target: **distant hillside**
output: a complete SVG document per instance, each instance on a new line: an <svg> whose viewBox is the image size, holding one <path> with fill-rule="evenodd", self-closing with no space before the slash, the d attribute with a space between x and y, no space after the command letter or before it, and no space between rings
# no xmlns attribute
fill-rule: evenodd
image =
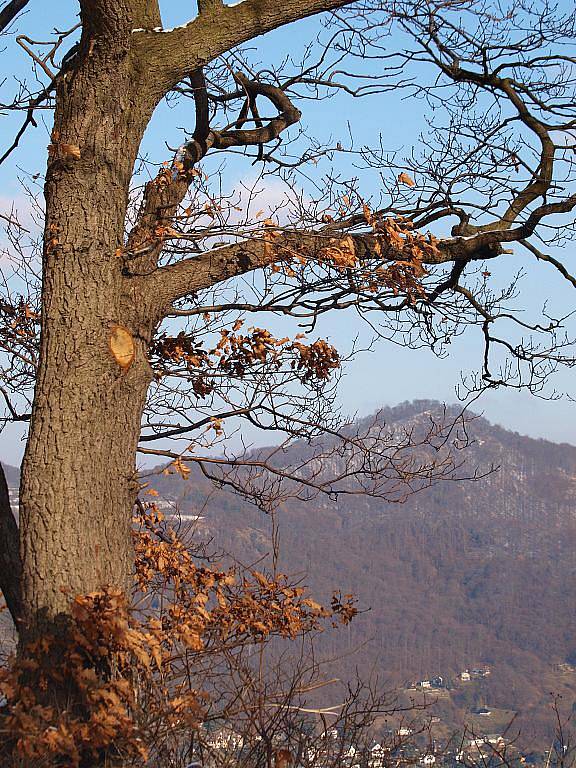
<svg viewBox="0 0 576 768"><path fill-rule="evenodd" d="M469 469L499 466L499 470L476 482L442 483L409 498L405 504L390 504L371 497L343 496L335 501L323 496L309 503L293 501L283 504L276 517L280 535L280 569L303 578L317 596L327 600L335 588L358 595L360 605L371 609L355 619L349 630L325 633L318 648L322 655L333 656L360 649L338 662L341 675L357 669L366 676L376 670L382 680L396 685L440 675L455 688L442 704L443 719L455 725L479 706L517 711L524 736L541 745L549 736L549 691L562 691L568 703L576 698L576 676L567 665L576 663L576 447L527 438L475 418L468 427L472 443L463 454ZM201 517L195 524L196 535L213 539L212 546L246 563L259 561L260 570L271 549L271 518L228 491L216 489L194 468L188 480L160 474L148 478L168 513L177 508L185 520ZM441 415L440 405L425 401L383 410L378 419L397 427L428 422L431 414ZM491 675L469 683L460 682L461 671L489 666ZM289 449L291 462L309 455L314 447L302 442Z"/></svg>
<svg viewBox="0 0 576 768"><path fill-rule="evenodd" d="M547 731L549 691L560 689L573 698L573 676L554 675L554 665L576 660L576 447L527 438L477 418L468 427L473 444L464 452L468 468L498 466L500 470L476 482L442 483L410 498L404 505L388 504L375 498L347 496L334 501L322 496L309 503L290 501L276 515L280 533L280 568L290 574L306 574L306 581L317 595L327 598L335 587L355 593L369 610L354 621L349 631L329 633L322 640L322 653L333 656L361 645L359 652L341 662L341 666L368 674L376 668L382 678L397 683L440 675L455 682L462 670L489 664L493 673L487 678L458 688L450 698L454 719L480 704L515 710L535 737ZM154 477L150 482L163 498L173 503L185 515L202 515L197 534L213 537L214 545L249 564L271 552L271 521L266 515L227 491L214 491L205 479L194 472L186 482L176 475ZM437 403L421 402L384 410L379 416L390 424L416 423L441 409ZM310 446L303 444L290 450L305 456Z"/></svg>
<svg viewBox="0 0 576 768"><path fill-rule="evenodd" d="M2 463L8 485L13 488L18 486L19 482L19 470L15 467Z"/></svg>

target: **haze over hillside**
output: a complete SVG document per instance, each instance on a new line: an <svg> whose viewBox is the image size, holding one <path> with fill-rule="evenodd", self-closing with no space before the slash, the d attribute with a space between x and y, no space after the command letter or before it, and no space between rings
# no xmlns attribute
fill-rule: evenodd
<svg viewBox="0 0 576 768"><path fill-rule="evenodd" d="M479 704L516 710L534 733L545 732L550 691L573 686L572 676L555 676L555 665L576 661L576 447L523 437L477 418L468 427L472 443L464 452L468 468L498 466L499 470L475 482L441 483L414 496L401 506L362 496L342 496L335 501L322 496L309 503L291 501L281 506L276 517L280 542L280 570L292 574L306 574L306 581L317 595L325 599L337 588L357 594L361 605L371 607L354 621L349 631L332 632L321 638L321 650L328 656L359 648L358 652L341 660L341 666L351 672L357 666L364 675L376 670L393 684L439 676L456 681L463 670L488 665L493 673L472 687L462 687L452 698L451 706L462 711ZM215 547L232 554L244 563L259 561L271 551L271 520L259 510L226 491L214 491L198 472L185 481L177 475L151 477L151 485L185 515L202 515L197 524L199 534L213 537ZM417 422L441 411L439 404L423 401L383 410L379 416L391 425ZM304 455L311 449L303 443L290 450Z"/></svg>
<svg viewBox="0 0 576 768"><path fill-rule="evenodd" d="M279 530L281 571L303 578L317 597L328 601L335 588L358 595L360 606L371 608L356 618L349 629L324 634L317 645L322 656L342 656L338 673L369 675L375 671L393 686L440 676L455 688L442 704L445 721L456 724L476 705L518 711L518 723L537 740L548 738L550 691L564 691L573 701L576 677L570 670L576 655L576 447L527 438L476 418L467 426L472 443L462 455L469 469L497 466L498 470L475 482L444 482L410 497L403 505L363 496L318 497L311 502L288 501L280 507L275 518ZM186 522L192 520L198 536L212 539L211 548L228 553L244 564L255 563L263 571L271 551L271 518L230 492L216 489L194 467L188 480L160 474L148 478L167 514L178 509ZM383 410L377 419L390 425L417 424L443 412L437 403L423 401ZM462 671L488 667L491 674L469 685L461 685ZM290 460L305 456L314 448L299 442L290 449Z"/></svg>

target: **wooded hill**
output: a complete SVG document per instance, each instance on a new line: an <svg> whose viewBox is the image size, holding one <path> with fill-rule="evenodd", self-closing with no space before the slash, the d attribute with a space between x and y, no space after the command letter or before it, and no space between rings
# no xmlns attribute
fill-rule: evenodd
<svg viewBox="0 0 576 768"><path fill-rule="evenodd" d="M471 444L457 457L467 462L461 472L498 468L477 482L444 482L410 497L404 504L391 504L367 496L342 496L333 501L323 495L308 503L293 501L283 504L276 515L280 545L279 568L284 572L302 577L318 598L328 599L335 588L358 595L359 606L371 608L353 621L350 629L325 633L317 643L322 656L348 654L338 662L339 672L351 674L356 668L366 677L376 671L382 681L399 684L440 676L457 687L442 705L445 717L455 723L479 705L518 711L518 725L538 742L549 737L551 691L563 692L573 699L574 675L555 670L555 665L576 662L576 447L527 438L494 425L482 418L475 418L466 425ZM150 484L184 515L200 515L196 535L213 538L212 547L230 554L244 564L256 562L262 570L271 550L272 519L226 490L214 491L199 472L193 472L187 481L176 475L150 477ZM456 409L444 413L438 403L422 401L380 411L378 420L396 428L456 416ZM492 674L481 680L463 685L458 678L462 670L489 665ZM303 442L291 448L286 460L295 463L314 449Z"/></svg>
<svg viewBox="0 0 576 768"><path fill-rule="evenodd" d="M316 598L329 601L334 589L356 594L360 608L368 608L346 629L325 632L317 641L319 657L337 656L338 675L378 675L383 685L397 686L441 676L452 690L440 703L443 720L455 725L469 718L471 710L480 706L518 711L517 723L532 745L542 745L550 735L550 692L563 692L567 705L576 698L576 677L568 667L576 660L576 447L531 439L476 418L466 425L471 444L457 457L466 461L461 473L498 468L478 481L445 482L413 495L402 505L364 496L316 497L312 502L290 501L281 505L274 518L279 530L279 569L307 583ZM211 540L210 549L264 571L270 564L272 518L228 490L217 490L193 466L189 478L158 473L146 478L160 496L143 497L157 501L167 515L179 513L198 538ZM443 414L440 404L421 401L380 411L377 421L395 428L429 423L430 418L452 418L456 410ZM297 442L282 459L292 463L306 459L315 446ZM460 682L461 671L488 666L492 674L470 683ZM15 473L8 468L9 482L15 483ZM362 429L369 420L357 421L355 428Z"/></svg>

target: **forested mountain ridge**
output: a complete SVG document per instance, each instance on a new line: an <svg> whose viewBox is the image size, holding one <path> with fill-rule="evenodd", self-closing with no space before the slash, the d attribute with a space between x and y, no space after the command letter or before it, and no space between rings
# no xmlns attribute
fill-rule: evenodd
<svg viewBox="0 0 576 768"><path fill-rule="evenodd" d="M443 482L410 497L404 504L391 504L365 496L341 496L335 501L321 495L309 503L291 501L282 505L275 517L279 530L281 571L302 576L317 596L327 599L335 587L358 596L360 604L371 609L354 620L350 630L325 634L321 642L322 653L329 655L360 649L342 660L341 668L368 674L376 670L381 678L396 684L440 675L456 682L461 671L486 664L493 670L489 677L454 694L451 705L463 713L476 703L517 710L535 734L545 731L550 693L558 682L549 676L556 665L576 661L576 447L522 436L475 417L467 425L470 444L458 457L469 471L496 469L475 482ZM214 492L200 473L193 472L187 481L175 475L150 477L151 485L185 515L199 514L198 535L213 537L213 545L246 563L258 561L271 551L271 519L261 511L224 490ZM411 425L444 415L440 404L422 401L380 411L378 418L390 425ZM312 448L302 442L290 449L303 456Z"/></svg>
<svg viewBox="0 0 576 768"><path fill-rule="evenodd" d="M317 647L322 656L340 656L339 675L351 674L357 668L364 677L376 672L390 686L441 676L455 689L442 704L446 720L455 723L475 706L485 705L519 711L519 721L537 738L547 733L549 693L559 687L570 696L575 688L572 674L557 675L557 665L576 663L576 447L527 438L475 417L466 426L470 444L457 457L465 460L463 473L488 472L477 481L443 482L410 497L403 505L365 496L317 497L309 503L292 500L281 505L274 518L279 530L279 566L281 571L303 579L317 597L328 601L334 589L356 594L361 607L368 608L346 630L325 632ZM272 518L227 490L216 490L193 466L190 476L153 474L145 479L160 496L152 496L168 515L179 513L202 539L212 539L211 547L244 564L257 563L260 571L270 564ZM426 423L444 415L440 404L422 401L380 411L376 421L400 428ZM491 675L468 686L461 684L460 672L478 667L490 667ZM288 452L291 461L306 457L315 446L297 442ZM366 418L355 423L360 430L374 421ZM448 418L457 412L448 408Z"/></svg>

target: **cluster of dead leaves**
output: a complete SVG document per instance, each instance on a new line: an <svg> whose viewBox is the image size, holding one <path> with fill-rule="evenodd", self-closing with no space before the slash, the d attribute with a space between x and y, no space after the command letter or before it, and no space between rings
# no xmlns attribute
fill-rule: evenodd
<svg viewBox="0 0 576 768"><path fill-rule="evenodd" d="M263 642L275 636L291 638L319 627L326 618L346 624L356 612L351 596L335 596L329 610L307 596L303 587L291 585L287 577L250 570L241 574L199 560L171 527L166 525L161 512L151 503L141 506L134 525L135 566L138 607L118 589L104 586L100 591L73 598L65 623L48 627L42 637L28 644L18 657L0 671L0 752L25 761L46 760L70 768L84 768L112 758L148 760L152 734L161 722L165 728L197 729L202 719L204 693L195 690L188 676L182 676L180 661L191 654L221 654L244 643Z"/></svg>
<svg viewBox="0 0 576 768"><path fill-rule="evenodd" d="M350 234L342 238L332 238L327 245L320 250L317 257L320 262L327 263L339 269L354 268L357 264L357 260L356 247L353 239Z"/></svg>
<svg viewBox="0 0 576 768"><path fill-rule="evenodd" d="M381 222L374 222L373 227L383 238L389 247L394 249L402 258L397 261L407 261L413 264L416 276L421 277L426 273L421 261L428 257L432 257L438 254L437 239L432 235L414 231L412 222L401 217L392 218L388 217Z"/></svg>
<svg viewBox="0 0 576 768"><path fill-rule="evenodd" d="M305 382L328 379L331 371L339 367L340 358L336 349L321 339L309 344L303 343L304 334L299 334L294 342L287 337L276 339L268 330L260 328L250 328L248 335L243 335L222 331L222 338L218 348L221 352L220 368L241 378L255 364L271 363L277 368L281 367L287 352L290 356L290 367L299 373Z"/></svg>
<svg viewBox="0 0 576 768"><path fill-rule="evenodd" d="M173 529L164 525L161 513L151 504L137 518L138 530L135 540L136 560L136 572L139 588L149 594L155 592L163 595L162 630L165 634L163 645L171 658L176 652L179 644L190 650L199 651L221 646L225 643L234 644L248 638L264 639L271 636L294 637L298 634L318 627L318 620L332 614L321 606L305 597L305 589L290 585L285 575L271 577L254 570L240 577L231 569L223 570L198 563Z"/></svg>
<svg viewBox="0 0 576 768"><path fill-rule="evenodd" d="M353 594L349 593L343 595L339 592L334 592L332 597L331 604L332 615L337 618L337 623L348 625L358 613L358 610L356 606L357 601Z"/></svg>
<svg viewBox="0 0 576 768"><path fill-rule="evenodd" d="M365 251L369 254L370 263L363 269L358 270L355 276L360 288L375 293L383 287L392 290L395 295L404 294L410 303L414 303L417 298L425 298L426 294L422 281L427 273L424 263L428 260L433 261L438 254L437 239L432 235L414 231L412 222L402 217L382 217L372 212L368 206L363 204L363 217L372 230L372 234L367 242ZM380 262L375 265L373 260Z"/></svg>
<svg viewBox="0 0 576 768"><path fill-rule="evenodd" d="M155 342L152 351L153 364L160 375L174 365L184 365L190 373L193 390L197 396L204 397L212 392L214 385L210 378L210 372L223 372L239 378L245 377L247 373L259 366L266 365L278 371L286 362L305 383L327 379L331 371L339 367L340 360L337 350L322 339L306 345L302 340L304 336L300 333L294 341L287 337L277 339L267 328L249 327L246 333L240 333L243 322L239 319L231 329L220 329L220 337L214 348L207 350L203 348L203 342L197 343L193 337L181 332L175 337L164 335Z"/></svg>
<svg viewBox="0 0 576 768"><path fill-rule="evenodd" d="M5 302L0 302L0 311L1 325L0 334L8 341L20 341L33 338L36 336L39 323L39 315L31 309L30 305L21 298L18 302L13 304Z"/></svg>
<svg viewBox="0 0 576 768"><path fill-rule="evenodd" d="M376 271L378 281L391 288L396 295L403 293L412 304L418 298L425 298L426 294L421 279L428 273L423 264L425 258L434 258L438 252L436 237L430 234L426 235L412 231L412 222L399 217L394 219L388 218L378 225L377 229L385 244L387 251L393 253L395 257L387 266L380 266Z"/></svg>
<svg viewBox="0 0 576 768"><path fill-rule="evenodd" d="M317 380L320 381L328 379L332 371L338 369L341 363L338 351L324 340L320 339L308 345L297 342L292 343L292 348L297 354L297 359L293 362L293 366L298 370L302 372L305 381Z"/></svg>
<svg viewBox="0 0 576 768"><path fill-rule="evenodd" d="M382 288L392 289L395 294L404 294L412 304L419 297L426 296L421 280L427 273L424 263L433 260L438 254L437 239L432 235L414 231L412 222L402 217L388 217L373 211L364 202L361 217L371 229L371 233L346 234L328 239L320 247L301 254L298 259L301 264L314 261L351 276L358 290L375 293ZM405 173L398 178L400 182L411 186L415 183ZM332 221L331 217L327 217L326 221Z"/></svg>
<svg viewBox="0 0 576 768"><path fill-rule="evenodd" d="M41 639L28 644L21 656L8 667L0 670L0 690L6 701L0 716L0 722L5 748L10 747L14 755L27 760L56 759L63 765L74 767L93 764L113 748L119 754L146 759L146 748L138 736L133 717L135 702L131 671L134 664L141 666L148 657L146 639L131 616L126 599L119 590L107 588L98 593L78 597L72 602L70 615L66 624L46 630Z"/></svg>

